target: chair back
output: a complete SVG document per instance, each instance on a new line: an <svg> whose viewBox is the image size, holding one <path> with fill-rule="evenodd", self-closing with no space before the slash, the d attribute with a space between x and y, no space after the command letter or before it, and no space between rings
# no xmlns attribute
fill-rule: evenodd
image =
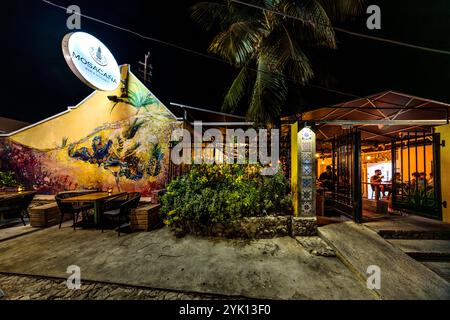
<svg viewBox="0 0 450 320"><path fill-rule="evenodd" d="M38 192L29 192L21 197L21 202L20 202L22 209L22 211L27 211L33 199L37 193Z"/></svg>
<svg viewBox="0 0 450 320"><path fill-rule="evenodd" d="M70 203L62 202L63 199L65 199L81 195L88 193L89 192L79 192L69 191L67 192L62 192L58 193L55 197L58 207L61 213L66 213L70 214L74 212L74 208L73 203Z"/></svg>
<svg viewBox="0 0 450 320"><path fill-rule="evenodd" d="M66 198L69 198L61 195L56 195L55 198L56 202L61 213L62 214L69 213L69 214L74 212L74 208L72 203L65 203L61 201Z"/></svg>
<svg viewBox="0 0 450 320"><path fill-rule="evenodd" d="M10 198L6 198L1 200L0 203L0 212L8 214L19 214L22 212L23 208L22 204L21 197L12 197Z"/></svg>
<svg viewBox="0 0 450 320"><path fill-rule="evenodd" d="M139 192L134 192L136 193L132 193L132 195L128 197L129 199L123 203L121 204L120 208L121 212L120 213L121 215L125 215L127 214L132 210L130 209L134 209L138 207L140 201L141 195Z"/></svg>
<svg viewBox="0 0 450 320"><path fill-rule="evenodd" d="M28 208L37 192L26 192L28 193L14 195L9 197L4 198L0 200L0 212L10 214L20 215L24 212L27 212Z"/></svg>
<svg viewBox="0 0 450 320"><path fill-rule="evenodd" d="M141 196L142 195L138 192L130 192L129 194L128 192L127 200L130 200L135 198L138 197L140 198Z"/></svg>

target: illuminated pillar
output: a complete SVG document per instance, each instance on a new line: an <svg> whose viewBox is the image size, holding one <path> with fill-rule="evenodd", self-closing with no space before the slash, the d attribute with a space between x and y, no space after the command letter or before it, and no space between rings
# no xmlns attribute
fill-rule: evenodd
<svg viewBox="0 0 450 320"><path fill-rule="evenodd" d="M315 170L316 137L315 133L308 127L304 127L297 135L297 142L298 182L298 192L299 204L298 211L300 216L316 216L316 168Z"/></svg>
<svg viewBox="0 0 450 320"><path fill-rule="evenodd" d="M299 216L299 201L298 178L298 126L298 122L291 125L291 166L290 171L291 177L291 187L292 199L294 210L294 216Z"/></svg>
<svg viewBox="0 0 450 320"><path fill-rule="evenodd" d="M449 144L450 140L450 125L445 125L436 128L436 132L440 134L440 161L440 168L441 190L441 197L443 204L445 201L446 205L442 209L442 221L450 224L450 175L448 174L450 171L450 153L448 149L450 148Z"/></svg>

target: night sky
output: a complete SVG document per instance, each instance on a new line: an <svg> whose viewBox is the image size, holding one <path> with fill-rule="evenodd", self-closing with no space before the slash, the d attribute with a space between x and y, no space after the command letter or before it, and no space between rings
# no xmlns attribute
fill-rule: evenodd
<svg viewBox="0 0 450 320"><path fill-rule="evenodd" d="M61 40L68 31L66 27L67 13L37 0L15 0L3 3L2 18L2 103L0 116L31 122L35 122L60 112L84 99L92 90L76 78L67 67L61 52ZM322 52L313 58L318 77L312 82L359 95L368 95L390 89L422 97L450 103L450 55L430 53L362 39L338 33L339 49L333 52ZM116 30L98 23L82 19L82 30L96 36L110 48L119 64L129 63L134 71L146 52L151 51L154 71L150 90L167 105L172 101L212 109L219 109L224 95L236 72L232 67L142 39L125 32ZM205 53L214 33L207 33L190 20L188 8L197 1L186 0L146 1L129 0L125 1L99 0L94 1L62 0L53 0L54 3L66 6L73 4L79 5L83 13L136 31L140 33ZM382 31L370 31L365 26L367 15L363 12L360 19L342 26L353 31L450 51L450 2L446 0L421 1L417 0L373 0L367 4L379 4L382 10ZM294 98L294 109L319 107L325 104L346 101L350 98L305 87L300 97Z"/></svg>

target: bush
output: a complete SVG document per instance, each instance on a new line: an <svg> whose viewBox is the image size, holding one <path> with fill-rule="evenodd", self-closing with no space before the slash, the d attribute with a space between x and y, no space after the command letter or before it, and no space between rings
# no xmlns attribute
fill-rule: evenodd
<svg viewBox="0 0 450 320"><path fill-rule="evenodd" d="M291 209L292 203L289 194L289 186L281 170L273 176L261 176L260 171L261 167L256 165L206 165L194 165L190 172L167 185L167 191L161 200L162 206L161 211L165 223L170 226L184 223L207 226L219 223L227 225L242 217L258 216L285 212Z"/></svg>
<svg viewBox="0 0 450 320"><path fill-rule="evenodd" d="M8 171L6 172L1 172L0 170L0 187L14 187L19 186L19 183L17 181L15 177L15 173L13 172Z"/></svg>

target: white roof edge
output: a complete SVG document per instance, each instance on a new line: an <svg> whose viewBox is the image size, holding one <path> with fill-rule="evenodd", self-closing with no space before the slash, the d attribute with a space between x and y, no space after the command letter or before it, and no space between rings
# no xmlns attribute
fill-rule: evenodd
<svg viewBox="0 0 450 320"><path fill-rule="evenodd" d="M44 119L15 131L5 134L0 134L0 137L5 137L12 136L21 132L27 130L44 123L54 119L63 115L71 111L72 110L77 108L86 101L98 91L96 90L95 90L79 103L75 106L67 107L67 110L61 112L57 114Z"/></svg>
<svg viewBox="0 0 450 320"><path fill-rule="evenodd" d="M436 104L448 107L450 107L450 104L430 99L420 97L409 94L402 93L394 90L387 90L376 93L366 96L367 97L355 98L355 99L340 103L334 105L316 109L310 111L315 111L316 110L329 108L331 109L334 107L339 106L345 103L349 103L361 100L373 99L377 102L377 97L388 94L392 94L404 97L422 101ZM385 102L388 103L390 102Z"/></svg>
<svg viewBox="0 0 450 320"><path fill-rule="evenodd" d="M389 90L389 94L390 93L406 97L418 100L426 101L427 102L442 105L448 107L450 107L450 104L448 103L438 101L430 99L420 97L395 91L391 90Z"/></svg>
<svg viewBox="0 0 450 320"><path fill-rule="evenodd" d="M76 109L90 98L96 93L98 92L98 90L94 90L93 92L86 97L80 102L75 106L70 106L66 108L68 109L64 111L27 126L19 129L13 132L0 134L0 137L9 137L19 133L26 130L30 129L34 127L61 116L71 111L72 110ZM152 91L143 84L135 74L131 72L131 68L130 66L129 72L134 75L138 82L144 87L157 99L159 103L161 103L168 112L172 115L175 120L179 120L165 105L159 98L154 95ZM126 66L126 64L123 64L118 67L121 67Z"/></svg>

